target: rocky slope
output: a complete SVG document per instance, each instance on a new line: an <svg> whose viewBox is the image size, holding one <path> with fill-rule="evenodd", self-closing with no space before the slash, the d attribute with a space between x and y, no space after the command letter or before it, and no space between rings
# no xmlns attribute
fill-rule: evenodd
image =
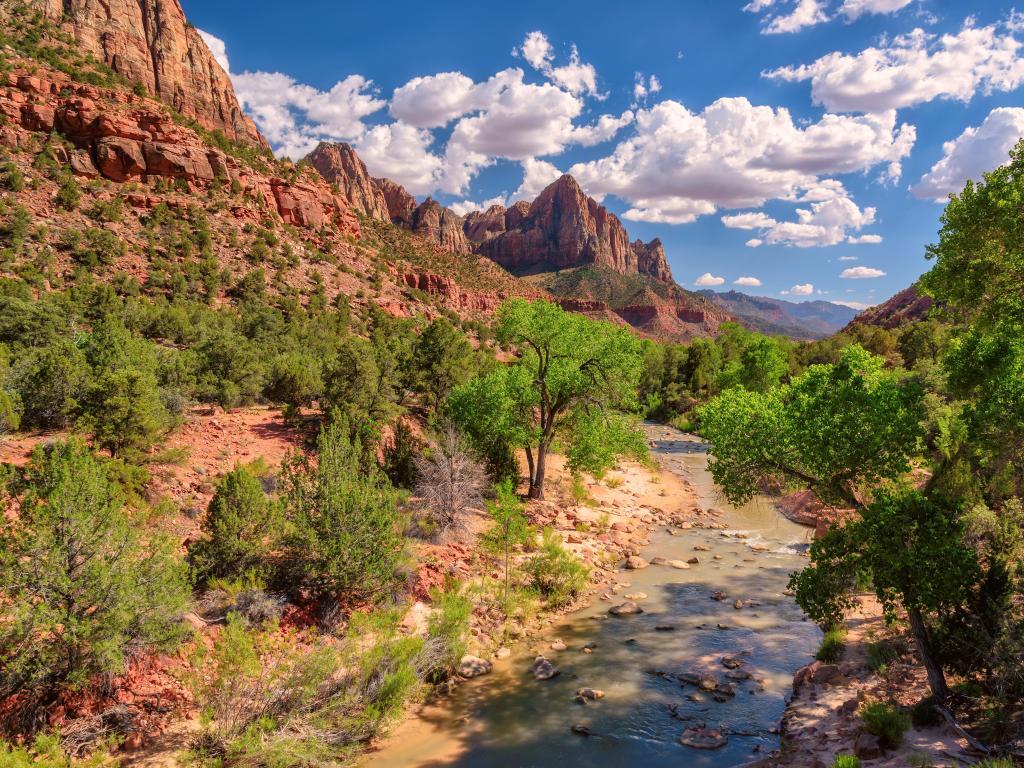
<svg viewBox="0 0 1024 768"><path fill-rule="evenodd" d="M227 74L216 61L195 28L188 24L178 0L29 0L30 7L41 12L73 38L78 51L101 61L133 83L137 83L185 116L193 118L206 129L221 131L230 138L267 146L254 124L242 111ZM15 13L17 3L8 3L8 12Z"/></svg>
<svg viewBox="0 0 1024 768"><path fill-rule="evenodd" d="M467 232L477 239L477 251L517 274L564 269L588 265L603 266L623 275L634 274L647 275L664 282L672 281L662 244L657 239L647 244L630 242L628 234L617 217L587 195L572 176L565 175L544 189L528 208L519 203L506 211L495 205L483 215L467 221Z"/></svg>
<svg viewBox="0 0 1024 768"><path fill-rule="evenodd" d="M721 292L703 290L698 292L723 309L733 315L748 327L769 334L784 335L800 339L816 339L823 338L839 331L857 316L858 311L842 305L825 301L792 302L766 297L753 296L735 291Z"/></svg>
<svg viewBox="0 0 1024 768"><path fill-rule="evenodd" d="M925 319L933 306L931 297L921 294L914 284L896 294L885 302L870 308L861 313L852 323L879 326L885 328L895 328L902 325Z"/></svg>
<svg viewBox="0 0 1024 768"><path fill-rule="evenodd" d="M388 205L383 192L372 180L363 162L348 143L321 143L305 158L324 179L338 188L338 192L354 210L370 218L385 222L390 221Z"/></svg>

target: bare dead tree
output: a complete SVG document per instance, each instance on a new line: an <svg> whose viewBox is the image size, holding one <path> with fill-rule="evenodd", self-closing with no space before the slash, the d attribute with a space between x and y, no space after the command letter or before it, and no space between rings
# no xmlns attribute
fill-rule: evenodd
<svg viewBox="0 0 1024 768"><path fill-rule="evenodd" d="M415 460L417 475L414 493L421 498L437 528L437 535L441 537L465 529L467 513L472 509L483 507L482 493L487 483L485 471L465 440L454 425L449 422L440 425L436 447L426 455L418 455Z"/></svg>

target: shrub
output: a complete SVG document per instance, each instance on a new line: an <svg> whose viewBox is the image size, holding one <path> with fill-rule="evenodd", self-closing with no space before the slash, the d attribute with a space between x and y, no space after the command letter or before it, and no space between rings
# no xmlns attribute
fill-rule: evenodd
<svg viewBox="0 0 1024 768"><path fill-rule="evenodd" d="M829 629L825 632L822 642L815 657L820 661L828 663L833 663L837 661L841 658L844 647L844 638L846 634L846 629L842 626L837 626Z"/></svg>
<svg viewBox="0 0 1024 768"><path fill-rule="evenodd" d="M869 703L862 707L859 714L863 722L866 731L878 737L880 742L884 747L893 748L901 743L905 733L911 726L911 718L905 713L895 706L878 701Z"/></svg>
<svg viewBox="0 0 1024 768"><path fill-rule="evenodd" d="M288 557L294 574L320 596L332 594L359 600L380 598L394 586L397 567L405 544L400 533L396 494L387 478L374 466L364 468L361 462L363 451L359 442L350 440L348 422L341 417L322 431L318 441L318 455L315 464L305 456L295 455L285 464L282 481L285 510L293 529L287 541Z"/></svg>
<svg viewBox="0 0 1024 768"><path fill-rule="evenodd" d="M443 591L436 591L431 595L435 610L428 619L428 631L421 664L423 678L432 682L440 682L450 676L456 669L467 648L467 635L469 631L469 619L472 612L472 605L469 599L459 594L456 589L450 588Z"/></svg>
<svg viewBox="0 0 1024 768"><path fill-rule="evenodd" d="M20 192L24 189L25 183L25 177L16 164L10 161L7 161L0 164L0 186L12 192Z"/></svg>
<svg viewBox="0 0 1024 768"><path fill-rule="evenodd" d="M578 559L565 549L558 534L552 528L547 528L543 531L540 552L530 560L527 566L533 584L546 599L550 607L557 608L569 604L583 592L587 583L589 571Z"/></svg>
<svg viewBox="0 0 1024 768"><path fill-rule="evenodd" d="M42 701L64 686L85 684L95 674L120 672L129 651L167 649L182 637L181 617L189 595L184 564L175 556L173 542L153 532L143 533L123 509L120 493L108 477L106 467L77 439L47 447L37 447L19 485L20 518L0 532L0 593L5 595L5 621L0 633L0 696L26 690ZM24 716L31 717L31 708L26 706Z"/></svg>
<svg viewBox="0 0 1024 768"><path fill-rule="evenodd" d="M279 506L266 497L260 480L248 468L237 465L219 481L202 524L203 537L189 546L189 559L201 580L238 577L253 571L266 571L269 566L269 555L277 546L282 535L283 521Z"/></svg>
<svg viewBox="0 0 1024 768"><path fill-rule="evenodd" d="M482 492L486 484L485 472L454 425L448 423L440 428L436 445L429 453L415 457L417 476L414 493L422 498L438 534L461 533L465 530L467 517L472 509L483 507Z"/></svg>
<svg viewBox="0 0 1024 768"><path fill-rule="evenodd" d="M422 455L425 446L414 434L404 419L400 418L395 424L391 440L386 442L382 447L384 460L383 467L385 473L396 487L412 490L416 484L417 478L417 461Z"/></svg>
<svg viewBox="0 0 1024 768"><path fill-rule="evenodd" d="M101 768L106 765L115 768L119 764L116 758L112 757L109 750L115 745L108 743L102 744L92 750L91 754L84 758L76 758L68 756L62 747L60 737L55 734L38 734L29 746L15 746L0 740L0 767L5 768Z"/></svg>
<svg viewBox="0 0 1024 768"><path fill-rule="evenodd" d="M891 642L883 640L878 642L868 643L866 647L867 663L870 669L883 676L886 674L888 665L899 658L899 651Z"/></svg>
<svg viewBox="0 0 1024 768"><path fill-rule="evenodd" d="M12 383L22 402L22 426L28 428L64 428L71 422L78 409L78 399L85 388L89 378L89 370L81 350L67 339L55 339L51 343L31 349L12 369Z"/></svg>
<svg viewBox="0 0 1024 768"><path fill-rule="evenodd" d="M1009 758L987 758L975 764L975 768L1015 768L1014 762Z"/></svg>
<svg viewBox="0 0 1024 768"><path fill-rule="evenodd" d="M851 755L837 755L830 768L861 768L861 762L858 757Z"/></svg>
<svg viewBox="0 0 1024 768"><path fill-rule="evenodd" d="M137 455L152 445L159 434L170 426L171 421L160 394L155 375L150 371L131 368L121 368L104 372L94 380L83 410L84 420L93 432L96 444L108 450L112 456Z"/></svg>
<svg viewBox="0 0 1024 768"><path fill-rule="evenodd" d="M322 392L323 384L319 363L311 354L289 353L276 357L271 365L267 394L273 401L296 407L309 405Z"/></svg>

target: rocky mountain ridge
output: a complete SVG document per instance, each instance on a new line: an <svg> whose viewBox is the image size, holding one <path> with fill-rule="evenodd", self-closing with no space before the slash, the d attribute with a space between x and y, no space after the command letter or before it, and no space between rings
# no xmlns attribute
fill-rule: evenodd
<svg viewBox="0 0 1024 768"><path fill-rule="evenodd" d="M251 119L244 114L232 86L229 76L217 62L196 29L187 22L179 0L28 0L28 8L40 12L62 30L72 36L79 51L104 63L114 71L162 100L181 114L195 119L205 129L222 131L229 139L246 141L264 147L269 146Z"/></svg>
<svg viewBox="0 0 1024 768"><path fill-rule="evenodd" d="M782 335L803 339L817 339L826 337L841 330L858 315L858 311L844 305L826 301L792 302L769 297L755 296L736 291L721 292L710 290L702 290L697 292L713 303L740 319L747 327L769 334Z"/></svg>

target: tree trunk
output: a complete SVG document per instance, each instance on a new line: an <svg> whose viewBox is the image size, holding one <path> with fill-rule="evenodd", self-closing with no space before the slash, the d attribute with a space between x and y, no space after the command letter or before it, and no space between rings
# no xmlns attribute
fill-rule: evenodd
<svg viewBox="0 0 1024 768"><path fill-rule="evenodd" d="M934 660L928 632L922 615L919 609L915 608L908 611L908 615L911 631L915 639L919 653L926 670L930 688L936 700L940 705L944 705L949 698L950 692L941 666Z"/></svg>
<svg viewBox="0 0 1024 768"><path fill-rule="evenodd" d="M525 447L525 451L527 459L528 469L528 482L531 492L535 482L535 465L533 452L531 447L528 443Z"/></svg>
<svg viewBox="0 0 1024 768"><path fill-rule="evenodd" d="M546 456L547 447L542 443L537 448L536 466L529 490L529 499L544 500L544 492L543 488L545 472Z"/></svg>

